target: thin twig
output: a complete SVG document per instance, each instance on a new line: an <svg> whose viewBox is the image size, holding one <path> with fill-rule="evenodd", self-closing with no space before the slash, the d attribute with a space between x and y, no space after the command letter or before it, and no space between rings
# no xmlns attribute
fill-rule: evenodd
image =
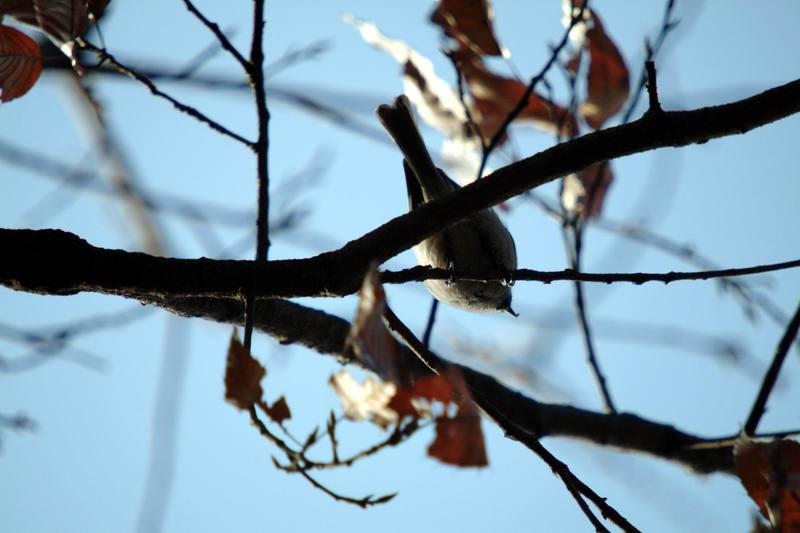
<svg viewBox="0 0 800 533"><path fill-rule="evenodd" d="M427 347L429 347L433 329L436 319L438 309L439 305L439 301L435 298L432 298L431 305L426 325L422 339L423 344Z"/></svg>
<svg viewBox="0 0 800 533"><path fill-rule="evenodd" d="M266 261L268 257L269 241L268 230L269 208L269 175L268 162L269 140L269 125L270 115L267 105L263 69L264 60L263 45L264 13L264 0L255 0L254 7L253 35L250 56L251 69L249 73L250 81L254 89L258 120L258 138L254 147L257 157L258 195L258 214L257 227L256 260L261 261Z"/></svg>
<svg viewBox="0 0 800 533"><path fill-rule="evenodd" d="M464 79L457 55L453 53L447 53L446 55L450 60L456 73L457 85L458 93L460 102L463 108L470 134L474 136L480 141L482 156L486 153L487 146L484 137L481 133L480 129L471 112L470 107L467 102L464 86ZM479 173L476 179L482 177Z"/></svg>
<svg viewBox="0 0 800 533"><path fill-rule="evenodd" d="M579 272L572 268L558 271L542 271L530 269L519 269L512 271L513 281L538 281L548 284L555 281L575 281L606 284L619 283L630 283L638 285L650 282L659 282L667 284L679 281L695 281L751 275L791 269L800 267L800 259L783 262L759 265L748 267L688 272L684 271L673 271L661 273L597 273ZM381 272L381 283L404 283L412 281L437 280L471 281L488 283L503 281L499 278L480 278L456 271L425 266L417 266L411 268L395 271L386 270Z"/></svg>
<svg viewBox="0 0 800 533"><path fill-rule="evenodd" d="M789 350L800 328L800 303L797 309L778 345L772 362L765 376L746 423L743 430L746 435L752 435L755 431L761 418L764 413L768 398L775 384L782 365Z"/></svg>
<svg viewBox="0 0 800 533"><path fill-rule="evenodd" d="M251 149L255 148L254 143L239 135L217 122L207 116L194 107L184 104L168 94L162 91L147 77L125 66L115 59L115 57L104 49L93 45L87 42L82 42L82 48L93 52L98 55L101 63L106 62L122 74L134 79L145 85L153 95L160 97L168 101L178 110L206 124L214 130L243 144Z"/></svg>
<svg viewBox="0 0 800 533"><path fill-rule="evenodd" d="M556 61L561 51L565 46L569 39L569 34L576 24L582 20L585 10L588 8L589 0L585 0L584 4L577 15L573 13L570 23L557 46L552 50L551 55L548 61L542 68L530 81L525 91L493 136L484 151L478 175L482 175L489 157L493 151L504 137L507 130L510 125L528 104L530 97L534 90L536 85L542 80L549 70Z"/></svg>
<svg viewBox="0 0 800 533"><path fill-rule="evenodd" d="M263 71L264 55L263 50L264 0L255 0L254 4L253 25L253 32L249 63L246 69L254 93L258 119L258 138L254 146L257 159L258 192L257 199L257 223L255 263L266 262L268 258L269 242L269 184L268 161L269 139L268 129L270 116L267 106ZM249 353L254 321L255 295L251 290L245 295L245 320L244 347Z"/></svg>
<svg viewBox="0 0 800 533"><path fill-rule="evenodd" d="M222 48L229 52L243 68L247 74L249 71L250 65L244 57L233 45L218 25L207 18L194 5L191 0L184 0L184 3L189 11L205 25L216 37L219 41Z"/></svg>
<svg viewBox="0 0 800 533"><path fill-rule="evenodd" d="M392 499L397 494L390 494L376 498L374 498L370 495L359 499L341 495L324 486L310 475L307 471L307 467L301 465L305 460L303 456L293 450L281 439L272 433L260 419L257 414L255 405L251 405L248 410L252 424L257 428L260 434L273 444L283 451L289 461L293 465L299 465L299 468L290 471L299 473L316 488L322 491L336 500L356 505L363 508L374 505L385 503ZM281 465L273 458L275 466L285 471L289 471L287 468Z"/></svg>
<svg viewBox="0 0 800 533"><path fill-rule="evenodd" d="M217 54L223 49L220 45L219 41L215 38L211 43L191 57L179 71L175 75L176 80L181 81L190 79L206 64Z"/></svg>
<svg viewBox="0 0 800 533"><path fill-rule="evenodd" d="M663 112L659 99L657 84L657 74L654 61L650 60L645 62L645 67L647 74L647 88L649 103L648 113L658 113Z"/></svg>
<svg viewBox="0 0 800 533"><path fill-rule="evenodd" d="M591 220L592 225L597 228L654 248L679 258L704 270L719 270L718 264L701 254L691 245L677 242L643 227L616 222L604 218ZM751 319L755 316L755 307L759 308L778 325L783 326L789 319L774 302L764 295L756 292L742 280L731 279L727 277L718 278L722 288L733 293L741 302L745 315Z"/></svg>
<svg viewBox="0 0 800 533"><path fill-rule="evenodd" d="M606 378L600 367L588 318L582 285L580 281L574 281L574 300L576 315L584 344L587 359L591 372L604 403L605 411L610 414L615 414L617 410L612 399ZM581 217L562 227L565 243L569 251L571 267L573 271L580 274L583 226Z"/></svg>
<svg viewBox="0 0 800 533"><path fill-rule="evenodd" d="M672 21L672 15L675 5L675 0L667 0L662 20L661 28L653 46L646 44L646 53L645 62L654 60L661 48L669 32L677 26L677 22ZM647 78L646 68L643 67L638 80L634 94L624 115L621 122L623 124L629 122L637 105L642 92L645 86Z"/></svg>

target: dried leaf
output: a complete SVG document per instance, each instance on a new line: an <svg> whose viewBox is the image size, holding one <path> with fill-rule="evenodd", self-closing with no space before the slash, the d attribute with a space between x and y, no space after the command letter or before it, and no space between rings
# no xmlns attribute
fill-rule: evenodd
<svg viewBox="0 0 800 533"><path fill-rule="evenodd" d="M492 26L494 17L492 6L489 0L439 0L437 7L432 13L430 18L432 22L440 26L448 36L452 37L477 54L495 56L502 56L502 50L497 40Z"/></svg>
<svg viewBox="0 0 800 533"><path fill-rule="evenodd" d="M381 33L375 24L359 20L347 14L343 20L357 29L365 42L391 55L403 68L403 82L404 92L416 109L423 121L448 136L463 136L465 132L466 117L457 92L435 73L432 62L401 40L390 39Z"/></svg>
<svg viewBox="0 0 800 533"><path fill-rule="evenodd" d="M392 335L384 323L383 318L386 307L386 296L378 278L379 274L374 264L365 277L361 288L357 315L346 340L346 346L350 347L363 363L383 380L401 384L409 382L408 371L405 365L405 352L399 343Z"/></svg>
<svg viewBox="0 0 800 533"><path fill-rule="evenodd" d="M225 399L241 410L247 410L252 405L261 400L263 393L260 383L266 373L264 367L252 357L239 340L235 328L228 348L226 370L224 379L225 387Z"/></svg>
<svg viewBox="0 0 800 533"><path fill-rule="evenodd" d="M575 173L565 176L562 189L561 201L564 208L569 214L583 216L587 218L596 218L600 216L607 191L614 178L610 162L607 161L590 166L576 174Z"/></svg>
<svg viewBox="0 0 800 533"><path fill-rule="evenodd" d="M31 26L45 33L52 42L58 46L65 55L71 59L73 65L80 74L81 70L77 62L77 51L75 45L75 40L86 32L92 21L98 19L104 11L109 0L4 0L0 6L6 13L20 22Z"/></svg>
<svg viewBox="0 0 800 533"><path fill-rule="evenodd" d="M527 90L527 86L518 80L497 75L487 69L480 58L467 50L463 49L453 53L472 96L477 113L472 114L482 135L487 142L492 139ZM554 133L558 131L571 138L577 130L575 119L569 111L538 94L532 92L527 103L515 120L520 121L531 121L536 126L546 131Z"/></svg>
<svg viewBox="0 0 800 533"><path fill-rule="evenodd" d="M421 377L416 379L413 385L404 387L398 387L388 406L400 416L427 417L430 410L423 407L416 399L423 399L429 402L438 401L445 404L453 402L455 396L453 387L447 374L440 374Z"/></svg>
<svg viewBox="0 0 800 533"><path fill-rule="evenodd" d="M291 418L291 411L283 395L279 399L274 402L272 406L267 407L265 403L264 411L270 418L270 419L279 424Z"/></svg>
<svg viewBox="0 0 800 533"><path fill-rule="evenodd" d="M454 418L440 417L436 419L436 438L427 450L429 455L447 464L464 467L483 467L488 465L483 433L481 427L480 415L475 407L469 401L461 404Z"/></svg>
<svg viewBox="0 0 800 533"><path fill-rule="evenodd" d="M42 71L42 65L41 50L35 41L17 29L0 25L0 91L0 102L7 102L26 94L37 81Z"/></svg>
<svg viewBox="0 0 800 533"><path fill-rule="evenodd" d="M590 61L588 73L588 85L587 98L580 108L580 112L590 126L595 129L602 127L606 120L618 112L628 97L629 91L629 73L622 56L617 47L606 32L600 19L595 12L591 11L593 26L587 31L586 35Z"/></svg>
<svg viewBox="0 0 800 533"><path fill-rule="evenodd" d="M360 385L345 369L333 375L329 382L340 399L345 416L352 420L369 420L384 428L397 421L398 414L387 406L398 388L392 383L382 383L368 376Z"/></svg>
<svg viewBox="0 0 800 533"><path fill-rule="evenodd" d="M773 526L782 526L781 531L795 533L800 532L800 443L784 439L767 443L749 442L738 444L735 448L734 456L737 473L748 493L758 506L762 514L769 519Z"/></svg>

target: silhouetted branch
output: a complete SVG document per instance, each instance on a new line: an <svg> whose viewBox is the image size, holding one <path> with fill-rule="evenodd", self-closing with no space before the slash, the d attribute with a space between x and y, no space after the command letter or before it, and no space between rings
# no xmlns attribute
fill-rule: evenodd
<svg viewBox="0 0 800 533"><path fill-rule="evenodd" d="M565 463L561 462L540 443L538 437L517 426L485 396L473 396L473 401L504 430L507 437L521 442L544 461L562 481L581 509L598 531L608 531L594 515L582 497L585 496L601 509L603 517L609 519L626 531L639 531L603 499L573 474ZM410 330L395 314L390 308L386 307L384 314L384 319L389 329L401 338L407 346L427 368L432 373L444 372L451 364L438 356L414 336ZM459 367L463 373L469 374L475 372L461 365L452 365Z"/></svg>
<svg viewBox="0 0 800 533"><path fill-rule="evenodd" d="M494 149L499 145L500 141L504 138L509 126L529 103L529 99L537 84L542 81L549 70L556 62L561 51L566 45L569 39L570 33L577 23L583 20L585 10L588 9L589 0L585 0L577 13L571 12L571 20L562 37L558 44L552 49L551 54L547 62L542 68L530 81L527 86L525 91L517 103L507 116L484 149L478 176L482 176L484 170L489 157Z"/></svg>
<svg viewBox="0 0 800 533"><path fill-rule="evenodd" d="M538 281L548 284L555 281L575 281L608 284L617 283L630 283L638 285L650 282L658 282L667 284L679 281L706 280L758 274L796 268L800 267L800 259L778 263L761 265L749 267L689 272L672 271L663 273L596 273L578 272L572 269L557 271L542 271L530 269L519 269L512 272L512 277L515 282L524 281ZM442 280L499 281L501 279L480 279L445 269L439 269L427 266L417 266L399 271L382 271L381 276L382 283L403 283L411 281L422 281L431 279Z"/></svg>
<svg viewBox="0 0 800 533"><path fill-rule="evenodd" d="M792 319L788 325L778 345L772 362L765 376L746 423L745 424L743 430L746 435L753 435L765 410L768 398L777 380L781 367L790 348L800 328L800 303Z"/></svg>
<svg viewBox="0 0 800 533"><path fill-rule="evenodd" d="M285 454L290 464L289 466L281 465L273 456L273 462L276 467L290 473L299 473L313 486L338 501L353 504L363 508L388 502L397 494L393 493L376 498L371 495L361 498L354 498L342 495L333 491L322 484L309 474L308 470L314 468L306 462L304 454L293 449L285 442L271 432L258 416L255 407L251 405L248 411L250 416L251 423L256 427L261 435L278 448Z"/></svg>
<svg viewBox="0 0 800 533"><path fill-rule="evenodd" d="M160 97L170 102L175 108L184 113L209 126L214 130L239 142L253 150L254 148L254 143L235 133L219 123L208 117L194 107L184 104L168 94L160 90L153 81L146 76L123 65L111 54L105 50L85 42L82 47L97 54L101 62L107 63L117 70L121 73L138 81L146 86L153 95Z"/></svg>
<svg viewBox="0 0 800 533"><path fill-rule="evenodd" d="M306 259L275 260L259 264L250 261L162 258L140 253L94 247L73 234L59 230L20 230L0 229L0 248L6 252L0 264L0 284L19 290L44 294L73 294L86 291L118 295L137 299L152 296L238 296L245 287L259 297L340 296L355 293L359 283L352 280L352 271L359 264L347 262L347 246L337 251ZM668 283L679 280L708 279L723 276L754 274L799 267L800 259L781 263L736 269L702 272L610 274L579 274L571 270L555 272L541 272L524 269L515 272L514 280L537 280L548 283L557 279L589 281L604 283L623 281L640 284L649 281ZM401 279L476 279L468 276L455 276L447 270L419 266L394 274L387 274L382 281L395 282Z"/></svg>
<svg viewBox="0 0 800 533"><path fill-rule="evenodd" d="M253 89L257 114L258 137L254 147L257 160L257 170L256 174L258 182L255 263L265 263L268 259L269 243L269 210L270 206L269 189L269 126L270 114L267 106L263 67L264 59L263 47L264 13L264 0L254 0L253 29L249 62L244 65ZM250 352L253 328L255 295L251 289L245 293L245 323L243 343L246 352Z"/></svg>
<svg viewBox="0 0 800 533"><path fill-rule="evenodd" d="M184 3L188 10L206 26L215 36L224 50L228 51L240 65L246 73L249 71L249 63L235 47L217 24L209 20L203 13L198 10L190 0L184 0Z"/></svg>

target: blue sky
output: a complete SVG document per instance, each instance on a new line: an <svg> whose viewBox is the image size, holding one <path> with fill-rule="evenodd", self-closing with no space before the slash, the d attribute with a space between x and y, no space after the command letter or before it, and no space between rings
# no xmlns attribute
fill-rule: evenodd
<svg viewBox="0 0 800 533"><path fill-rule="evenodd" d="M300 479L275 470L269 457L278 452L258 435L245 416L223 401L224 355L231 328L198 320L180 320L157 311L127 325L83 336L65 354L22 374L0 374L0 413L24 412L38 422L35 434L3 432L0 459L0 512L7 532L131 531L137 528L153 438L155 396L165 354L177 368L172 386L178 413L171 489L163 503L163 531L456 530L588 531L592 529L560 483L538 459L485 421L490 468L478 471L449 468L425 456L432 433L422 432L404 445L348 469L320 476L327 485L351 496L400 492L392 503L365 511L335 502ZM709 281L668 285L588 287L587 296L602 363L620 409L706 436L733 435L742 425L783 328L765 317L749 322L734 298ZM726 268L796 259L800 250L796 145L800 119L793 117L738 137L633 156L614 163L617 176L604 211L613 220L637 223L699 251ZM271 258L305 257L334 248L404 212L407 207L399 155L391 146L362 137L272 97L270 165L275 189L315 161L323 168L310 183L294 183L273 201L289 200L309 211L299 231L274 237ZM268 61L322 39L330 49L315 59L291 67L271 78L271 87L298 91L347 110L377 129L372 110L401 92L398 64L362 42L356 31L339 20L344 11L374 22L390 37L401 38L432 59L441 77L452 80L450 63L440 54L437 29L426 22L431 2L295 2L267 4L266 46ZM795 39L800 4L787 0L768 4L740 1L714 2L678 2L679 25L658 61L661 102L666 109L687 109L735 100L794 79L800 71ZM433 347L443 356L493 372L511 386L543 399L601 408L572 319L570 285L519 283L514 290L519 319L442 308ZM96 94L141 183L155 190L244 210L255 207L255 162L249 151L201 126L128 80L102 80ZM543 443L636 525L646 531L746 531L754 508L737 480L729 476L695 477L677 465L561 439L547 439ZM4 227L56 227L71 231L99 246L138 249L121 205L110 197L66 191L67 203L53 202L55 183L0 159L0 223ZM182 66L213 40L181 2L115 2L102 29L109 49L125 64ZM28 96L0 108L0 140L34 150L74 166L96 162L64 79L47 73ZM270 400L285 393L293 412L292 430L303 436L340 407L326 380L340 367L331 359L257 335L253 349L269 370L264 386ZM559 3L497 2L497 34L511 52L516 70L526 75L538 71L562 32ZM0 290L0 323L33 330L139 305L119 298L88 294L55 298ZM516 239L522 267L548 270L567 266L557 226L523 200L514 200L505 219ZM590 228L584 264L589 271L663 271L692 269L676 258ZM593 2L633 72L639 74L643 38L657 33L662 2ZM256 112L245 92L190 88L166 82L162 87L236 130L253 136ZM791 355L761 427L765 431L798 428L800 358ZM418 333L423 327L430 296L418 285L388 288L392 308ZM791 271L749 280L789 316L800 297L800 275ZM208 1L197 5L235 35L234 42L245 51L249 37L249 2L232 7ZM172 254L184 257L211 255L188 225L173 216L158 215ZM741 365L729 364L684 344L693 331L739 344L748 356ZM346 424L340 432L346 449L356 450L382 437L367 424ZM519 154L530 155L553 143L546 134L520 126L515 135ZM355 314L356 298L302 301L349 319ZM239 77L235 64L220 53L200 72ZM218 228L218 239L228 245L248 235L249 227ZM26 355L28 347L0 338L0 355L9 359ZM104 361L101 373L74 363L84 350ZM408 251L388 262L393 269L414 264ZM531 369L550 386L532 389ZM658 331L668 342L652 342L654 325L672 329ZM441 137L431 130L424 132L434 150ZM634 343L637 333L652 340Z"/></svg>

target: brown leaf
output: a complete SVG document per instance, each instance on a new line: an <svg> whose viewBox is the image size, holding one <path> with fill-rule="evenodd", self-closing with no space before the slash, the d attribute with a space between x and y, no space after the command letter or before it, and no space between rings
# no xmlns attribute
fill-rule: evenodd
<svg viewBox="0 0 800 533"><path fill-rule="evenodd" d="M735 447L734 457L737 473L748 493L758 506L762 514L775 526L782 525L782 532L800 533L800 443L784 439L766 443L746 442Z"/></svg>
<svg viewBox="0 0 800 533"><path fill-rule="evenodd" d="M29 91L38 79L42 70L41 50L35 41L17 29L0 25L0 91L0 102L8 102L23 95Z"/></svg>
<svg viewBox="0 0 800 533"><path fill-rule="evenodd" d="M264 412L276 423L281 424L282 422L291 418L291 411L283 395L278 400L274 402L272 406L268 406L264 402L263 407Z"/></svg>
<svg viewBox="0 0 800 533"><path fill-rule="evenodd" d="M427 450L429 455L447 464L465 467L483 467L488 465L479 412L470 402L464 402L459 408L455 418L440 417L436 419L436 438Z"/></svg>
<svg viewBox="0 0 800 533"><path fill-rule="evenodd" d="M438 5L432 13L430 18L432 22L440 26L448 36L452 37L477 54L496 56L502 55L502 51L494 33L492 25L494 17L490 0L439 0Z"/></svg>
<svg viewBox="0 0 800 533"><path fill-rule="evenodd" d="M561 201L565 210L572 215L579 215L589 218L596 218L600 216L607 191L614 178L610 162L607 161L590 166L576 174L565 175L562 191Z"/></svg>
<svg viewBox="0 0 800 533"><path fill-rule="evenodd" d="M91 22L90 13L97 19L108 4L108 0L5 0L2 5L6 13L20 22L31 26L45 33L53 43L57 45L66 56L70 58L74 67L80 72L78 68L75 45L75 39L85 33Z"/></svg>
<svg viewBox="0 0 800 533"><path fill-rule="evenodd" d="M463 49L453 53L475 102L476 112L473 116L484 139L488 142L496 133L527 90L527 86L516 79L503 77L488 70L479 57L467 50ZM577 130L574 118L569 111L537 94L532 92L527 103L515 120L520 121L531 121L538 127L550 132L559 131L570 138Z"/></svg>
<svg viewBox="0 0 800 533"><path fill-rule="evenodd" d="M261 401L263 393L260 383L266 373L264 367L252 357L239 340L235 328L228 348L226 370L224 379L225 387L225 399L241 410L247 410L255 403Z"/></svg>
<svg viewBox="0 0 800 533"><path fill-rule="evenodd" d="M346 341L346 346L351 347L355 353L366 366L384 380L400 384L409 383L409 377L404 360L405 354L400 344L391 334L383 321L383 317L386 306L386 295L379 281L377 268L373 265L365 277L361 287L357 314Z"/></svg>
<svg viewBox="0 0 800 533"><path fill-rule="evenodd" d="M407 416L412 416L417 417L424 414L418 409L419 405L412 401L415 398L424 399L430 402L437 401L441 402L445 404L453 402L455 396L453 387L447 374L440 374L421 377L416 379L412 385L398 388L388 405L388 407L397 413L400 417Z"/></svg>
<svg viewBox="0 0 800 533"><path fill-rule="evenodd" d="M588 73L588 85L587 98L580 108L580 112L590 126L595 129L601 128L605 121L619 111L628 97L629 91L629 73L622 56L617 47L606 32L600 19L595 12L591 11L593 26L586 32L590 61Z"/></svg>

